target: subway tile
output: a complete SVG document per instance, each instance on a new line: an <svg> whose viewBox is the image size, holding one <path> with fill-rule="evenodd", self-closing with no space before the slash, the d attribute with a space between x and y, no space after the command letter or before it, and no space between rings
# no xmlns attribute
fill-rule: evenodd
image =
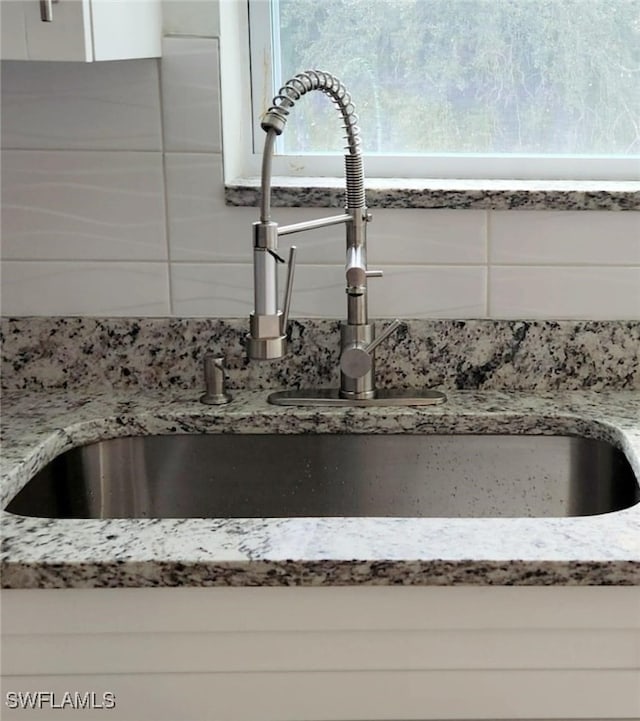
<svg viewBox="0 0 640 721"><path fill-rule="evenodd" d="M385 268L385 278L371 281L369 303L371 317L452 318L485 317L485 272L483 268L465 267L394 267ZM253 310L253 278L251 264L172 263L173 308L176 315L219 316L246 316ZM346 315L346 303L344 265L299 265L296 271L291 312L292 317L328 317L341 318ZM284 271L281 275L281 290L284 285Z"/></svg>
<svg viewBox="0 0 640 721"><path fill-rule="evenodd" d="M486 238L486 211L454 210L378 209L372 208L373 219L368 228L369 260L376 263L409 264L483 264L487 261Z"/></svg>
<svg viewBox="0 0 640 721"><path fill-rule="evenodd" d="M2 56L26 60L29 55L27 40L26 25L24 7L24 0L3 0L0 3L0 45L2 49Z"/></svg>
<svg viewBox="0 0 640 721"><path fill-rule="evenodd" d="M171 269L174 312L178 315L215 316L246 316L253 311L253 272L251 264L173 263ZM346 312L346 297L344 289L344 266L308 266L300 265L296 270L291 311L291 317L342 317ZM281 299L286 276L283 271L280 275L280 295Z"/></svg>
<svg viewBox="0 0 640 721"><path fill-rule="evenodd" d="M26 315L135 316L167 316L170 312L167 264L161 263L67 262L5 261L2 265L2 311L4 315L22 316Z"/></svg>
<svg viewBox="0 0 640 721"><path fill-rule="evenodd" d="M640 264L640 212L568 211L549 212L543 211L495 211L490 214L490 260L495 263L508 264L530 264L609 265Z"/></svg>
<svg viewBox="0 0 640 721"><path fill-rule="evenodd" d="M196 264L186 263L171 263L172 308L177 316L232 317L247 316L253 308L253 272L251 264L201 263Z"/></svg>
<svg viewBox="0 0 640 721"><path fill-rule="evenodd" d="M218 44L218 39L167 37L163 41L163 57L161 63L161 74L164 140L165 151L186 151L221 152L221 133Z"/></svg>
<svg viewBox="0 0 640 721"><path fill-rule="evenodd" d="M528 318L609 320L640 319L640 267L513 267L505 266L491 268L489 294L489 313L492 318Z"/></svg>
<svg viewBox="0 0 640 721"><path fill-rule="evenodd" d="M150 59L90 63L54 62L2 62L2 147L16 149L154 150L161 150L160 98L157 61Z"/></svg>
<svg viewBox="0 0 640 721"><path fill-rule="evenodd" d="M252 257L252 238L251 225L258 217L258 209L229 207L225 206L222 173L222 155L216 154L167 153L165 157L169 240L171 260L250 262Z"/></svg>
<svg viewBox="0 0 640 721"><path fill-rule="evenodd" d="M2 256L8 259L35 260L159 260L168 258L165 231L164 191L161 153L68 151L4 151L2 155Z"/></svg>
<svg viewBox="0 0 640 721"><path fill-rule="evenodd" d="M162 4L163 16L163 34L192 35L203 37L218 37L220 33L219 12L219 3L214 0L205 1L201 0L163 0Z"/></svg>
<svg viewBox="0 0 640 721"><path fill-rule="evenodd" d="M382 266L384 277L380 279L372 279L369 284L369 309L372 317L388 318L397 316L407 318L478 318L486 316L486 269L482 267L448 266Z"/></svg>

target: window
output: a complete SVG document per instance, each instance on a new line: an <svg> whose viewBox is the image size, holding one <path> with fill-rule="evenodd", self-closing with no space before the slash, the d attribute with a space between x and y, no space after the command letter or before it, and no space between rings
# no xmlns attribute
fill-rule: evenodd
<svg viewBox="0 0 640 721"><path fill-rule="evenodd" d="M367 175L383 177L427 177L629 179L638 177L640 165L640 0L321 0L249 0L255 155L261 155L264 138L258 119L279 87L299 71L315 67L335 73L351 92L360 120ZM275 172L284 175L340 175L343 139L338 115L324 94L311 93L298 102L278 143Z"/></svg>

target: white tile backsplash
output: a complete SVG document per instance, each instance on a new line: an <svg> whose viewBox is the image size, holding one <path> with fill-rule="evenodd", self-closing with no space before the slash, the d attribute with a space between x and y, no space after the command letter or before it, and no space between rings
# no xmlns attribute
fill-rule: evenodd
<svg viewBox="0 0 640 721"><path fill-rule="evenodd" d="M229 208L224 201L220 121L218 20L195 0L166 1L165 30L181 35L165 38L163 59L98 63L2 63L3 216L2 310L6 314L245 316L252 310L252 222L258 218L258 208ZM374 209L369 231L369 267L384 269L385 278L370 280L369 306L371 317L501 318L640 318L640 212L574 212ZM344 274L344 227L337 226L280 239L282 256L293 242L299 247L292 316L343 317L345 313ZM273 208L273 218L282 225L336 213L334 209ZM202 16L196 23L195 4Z"/></svg>
<svg viewBox="0 0 640 721"><path fill-rule="evenodd" d="M216 316L247 316L253 309L253 279L252 266L247 263L230 264L224 263L172 263L171 272L175 315ZM343 266L318 265L314 266L299 265L296 270L291 311L291 317L340 317L345 314L346 302L344 277L345 273ZM280 278L281 298L286 276L282 271Z"/></svg>
<svg viewBox="0 0 640 721"><path fill-rule="evenodd" d="M171 263L171 278L174 315L181 316L234 317L247 315L252 309L253 296L252 291L253 268L248 264L207 263Z"/></svg>
<svg viewBox="0 0 640 721"><path fill-rule="evenodd" d="M1 294L3 314L17 316L32 315L145 316L167 316L170 312L167 263L85 262L4 261L2 265L2 283Z"/></svg>
<svg viewBox="0 0 640 721"><path fill-rule="evenodd" d="M369 308L371 317L388 318L399 316L415 318L473 318L485 316L485 268L459 267L444 268L421 266L382 267L386 277L370 282ZM175 315L218 316L247 316L253 309L252 268L249 264L205 263L172 263L172 286ZM291 311L291 317L343 317L346 313L345 272L343 265L299 265L296 270ZM280 278L281 292L285 281L284 270Z"/></svg>
<svg viewBox="0 0 640 721"><path fill-rule="evenodd" d="M500 264L523 264L616 265L631 264L640 265L640 212L564 211L553 212L547 211L493 211L490 216L491 240L491 261Z"/></svg>
<svg viewBox="0 0 640 721"><path fill-rule="evenodd" d="M373 219L368 228L369 248L369 259L375 263L417 264L485 264L487 260L486 211L470 210L460 210L372 209Z"/></svg>
<svg viewBox="0 0 640 721"><path fill-rule="evenodd" d="M4 151L2 161L2 229L3 257L7 259L36 260L166 260L168 255L165 234L164 185L161 153L72 151Z"/></svg>
<svg viewBox="0 0 640 721"><path fill-rule="evenodd" d="M161 81L163 105L163 122L165 151L180 151L221 152L221 132L219 78L218 40L209 38L165 37L163 43L163 52Z"/></svg>
<svg viewBox="0 0 640 721"><path fill-rule="evenodd" d="M163 14L163 30L166 35L184 35L214 37L218 37L220 33L219 10L216 2L208 2L201 0L163 0L162 4Z"/></svg>
<svg viewBox="0 0 640 721"><path fill-rule="evenodd" d="M545 267L503 266L492 268L490 272L489 316L495 318L531 318L615 320L640 318L640 267Z"/></svg>
<svg viewBox="0 0 640 721"><path fill-rule="evenodd" d="M2 148L17 149L153 150L162 150L158 64L155 59L87 63L63 62L24 62L2 61Z"/></svg>
<svg viewBox="0 0 640 721"><path fill-rule="evenodd" d="M221 155L205 154L168 153L165 158L168 216L168 225L171 259L189 261L224 261L249 262L251 258L252 237L251 225L259 216L256 208L230 208L225 205L224 197Z"/></svg>
<svg viewBox="0 0 640 721"><path fill-rule="evenodd" d="M443 318L478 318L486 316L486 267L444 266L383 266L384 278L372 280L369 285L369 307L372 317Z"/></svg>

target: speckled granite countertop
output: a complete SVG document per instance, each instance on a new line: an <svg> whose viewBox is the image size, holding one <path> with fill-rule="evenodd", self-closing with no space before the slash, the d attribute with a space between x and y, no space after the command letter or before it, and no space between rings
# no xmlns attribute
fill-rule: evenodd
<svg viewBox="0 0 640 721"><path fill-rule="evenodd" d="M413 518L169 519L59 520L20 517L2 512L2 584L9 588L188 586L403 584L432 585L476 584L491 585L627 585L640 583L640 505L622 511L592 517L472 519ZM640 476L640 393L633 391L572 391L533 394L493 391L449 391L448 403L432 408L358 409L283 408L267 405L265 391L237 392L233 403L223 408L204 407L197 400L197 394L173 390L139 393L44 390L33 394L20 391L5 392L3 418L6 428L2 465L2 506L40 468L65 449L102 438L155 433L371 432L376 433L516 433L575 434L605 439L622 448Z"/></svg>
<svg viewBox="0 0 640 721"><path fill-rule="evenodd" d="M366 196L371 208L427 208L517 210L592 210L615 211L640 210L640 184L636 181L565 181L436 179L366 179ZM333 207L340 208L344 206L344 178L296 177L273 177L272 182L272 205L284 207ZM260 178L239 178L225 188L226 203L235 206L259 206Z"/></svg>
<svg viewBox="0 0 640 721"><path fill-rule="evenodd" d="M242 347L246 320L164 319L19 318L2 320L3 447L0 471L2 508L45 463L71 447L105 438L166 433L489 433L568 434L605 439L622 449L640 478L640 321L409 321L393 341L381 347L378 376L381 386L423 386L442 388L449 396L445 405L421 408L284 408L267 404L268 388L335 385L339 328L337 321L294 321L291 353L286 359L270 364L247 363ZM146 586L415 584L420 585L640 584L640 504L617 513L571 518L412 518L166 519L60 520L21 517L2 512L2 585L11 588L124 587ZM228 407L210 407L199 404L203 351L227 352L234 400Z"/></svg>

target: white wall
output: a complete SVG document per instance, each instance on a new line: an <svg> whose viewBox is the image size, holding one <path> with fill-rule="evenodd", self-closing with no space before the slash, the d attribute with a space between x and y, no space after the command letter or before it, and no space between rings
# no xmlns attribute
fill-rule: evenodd
<svg viewBox="0 0 640 721"><path fill-rule="evenodd" d="M4 63L2 81L2 259L2 311L5 315L244 316L251 310L251 222L256 219L256 209L226 207L223 200L220 80L219 73L220 25L215 1L165 0L164 59L91 64L41 63ZM577 211L373 210L374 220L370 227L370 265L385 269L385 279L371 282L370 309L374 317L640 318L640 214L631 212ZM300 237L293 316L341 317L344 313L343 229L335 228ZM281 223L334 211L285 209L274 214Z"/></svg>

